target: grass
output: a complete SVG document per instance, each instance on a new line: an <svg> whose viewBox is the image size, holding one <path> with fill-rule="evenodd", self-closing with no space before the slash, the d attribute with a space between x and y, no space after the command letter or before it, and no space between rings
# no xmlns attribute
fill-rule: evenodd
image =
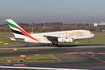
<svg viewBox="0 0 105 70"><path fill-rule="evenodd" d="M15 42L10 40L9 37L14 37L12 33L13 32L0 32L0 41L4 42L2 43L0 43L0 46L22 46L25 45L17 42ZM4 45L4 43L8 43L8 45Z"/></svg>
<svg viewBox="0 0 105 70"><path fill-rule="evenodd" d="M46 54L44 55L37 56L33 55L26 55L26 57L32 57L32 59L53 59L51 58L55 59L56 58L51 56L53 55L49 54ZM8 57L0 57L0 60L8 60L15 59L13 60L19 59L23 59L25 57L15 56L12 56Z"/></svg>
<svg viewBox="0 0 105 70"><path fill-rule="evenodd" d="M61 43L64 44L105 44L105 35L96 35L95 37L91 39L77 40L76 40L71 43ZM17 42L12 41L7 37L14 37L12 33L13 32L0 32L0 41L4 42L2 43L0 43L0 46L22 46L26 44L22 44ZM105 32L94 32L94 34L105 34ZM4 45L4 43L8 43L8 45ZM75 42L79 42L80 43L75 43ZM89 41L89 42L88 43L88 41Z"/></svg>
<svg viewBox="0 0 105 70"><path fill-rule="evenodd" d="M46 54L44 55L37 56L31 55L26 55L26 57L32 57L32 60L24 60L24 58L17 56L4 57L0 57L0 63L9 63L5 60L16 60L18 61L13 63L19 63L18 60L23 60L22 64L23 63L36 62L46 62L53 61L57 60L57 58L50 54ZM90 39L78 40L73 41L75 42L69 43L62 43L65 44L105 44L105 35L96 35L94 38ZM2 43L0 43L0 46L22 46L25 44L21 44L10 40L8 37L14 37L12 33L13 32L0 32L0 41L4 42ZM8 49L10 50L6 49L4 50L0 50L0 53L7 52L14 52L14 50L12 49ZM94 32L94 34L105 34L105 32ZM4 43L10 43L8 45L4 45ZM22 48L21 50L19 49L18 51L22 51ZM48 59L52 59L53 60L48 60Z"/></svg>
<svg viewBox="0 0 105 70"><path fill-rule="evenodd" d="M95 34L105 34L105 32L92 32Z"/></svg>
<svg viewBox="0 0 105 70"><path fill-rule="evenodd" d="M23 60L24 61L20 63L24 63L35 62L46 62L59 60L51 54L45 54L43 55L38 56L32 55L26 55L26 57L31 57L33 59L27 60L23 58L25 57L16 56L4 57L0 57L0 63L8 63L7 60L11 60L16 61L12 63L19 63L19 60Z"/></svg>
<svg viewBox="0 0 105 70"><path fill-rule="evenodd" d="M10 49L0 49L0 53L9 52L21 51L25 51L27 49L16 49L18 50Z"/></svg>
<svg viewBox="0 0 105 70"><path fill-rule="evenodd" d="M78 40L74 41L73 44L75 44L75 42L79 42L79 44L105 44L105 35L100 35L102 36L95 36L94 38L90 39Z"/></svg>

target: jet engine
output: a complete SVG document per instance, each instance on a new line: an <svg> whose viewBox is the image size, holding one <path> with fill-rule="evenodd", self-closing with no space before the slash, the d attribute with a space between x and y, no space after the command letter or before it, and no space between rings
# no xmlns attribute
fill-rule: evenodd
<svg viewBox="0 0 105 70"><path fill-rule="evenodd" d="M73 38L58 38L58 42L73 42Z"/></svg>

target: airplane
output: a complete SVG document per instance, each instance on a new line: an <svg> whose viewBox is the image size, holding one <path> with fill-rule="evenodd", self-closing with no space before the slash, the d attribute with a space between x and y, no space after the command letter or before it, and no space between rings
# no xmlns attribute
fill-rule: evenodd
<svg viewBox="0 0 105 70"><path fill-rule="evenodd" d="M62 31L48 32L40 33L30 34L28 33L16 23L11 19L6 19L6 22L9 26L13 33L15 37L10 37L11 40L16 41L22 43L27 43L42 44L49 44L49 46L58 46L58 43L64 42L69 43L73 42L74 40L83 39L89 39L94 37L94 34L88 30L74 30Z"/></svg>

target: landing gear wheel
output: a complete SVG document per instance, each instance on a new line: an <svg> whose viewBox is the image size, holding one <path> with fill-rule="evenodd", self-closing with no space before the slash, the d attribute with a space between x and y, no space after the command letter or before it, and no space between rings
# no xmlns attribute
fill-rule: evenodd
<svg viewBox="0 0 105 70"><path fill-rule="evenodd" d="M50 46L54 46L55 47L59 45L57 44L52 44L54 43L48 45Z"/></svg>

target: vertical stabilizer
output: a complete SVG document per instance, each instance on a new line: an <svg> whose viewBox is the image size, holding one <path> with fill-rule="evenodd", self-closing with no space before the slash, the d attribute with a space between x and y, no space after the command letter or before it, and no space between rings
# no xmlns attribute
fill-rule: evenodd
<svg viewBox="0 0 105 70"><path fill-rule="evenodd" d="M36 41L39 41L33 37L29 34L16 23L11 19L6 19L6 21L13 33L15 37L20 38L27 37Z"/></svg>
<svg viewBox="0 0 105 70"><path fill-rule="evenodd" d="M25 35L21 32L27 33L27 32L23 30L20 26L11 19L6 19L6 21L13 33L15 37L23 37Z"/></svg>

